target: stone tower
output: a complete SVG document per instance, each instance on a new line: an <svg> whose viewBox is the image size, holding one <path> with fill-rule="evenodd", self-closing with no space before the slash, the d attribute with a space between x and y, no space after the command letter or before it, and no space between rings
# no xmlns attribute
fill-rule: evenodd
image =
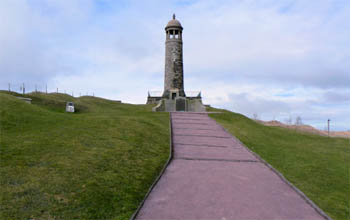
<svg viewBox="0 0 350 220"><path fill-rule="evenodd" d="M175 19L175 15L174 13L172 20L169 21L165 28L166 35L165 48L165 61L164 84L164 90L162 96L152 96L148 92L147 104L155 104L157 105L151 109L154 111L164 111L168 112L177 111L202 112L206 111L205 107L202 103L201 93L199 92L197 96L186 96L184 90L183 56L183 47L182 34L183 28L178 20Z"/></svg>
<svg viewBox="0 0 350 220"><path fill-rule="evenodd" d="M174 99L177 97L185 97L184 87L183 64L183 52L182 32L183 28L180 23L175 17L174 13L172 20L170 20L165 28L166 35L165 48L165 70L164 85L164 89L163 98Z"/></svg>

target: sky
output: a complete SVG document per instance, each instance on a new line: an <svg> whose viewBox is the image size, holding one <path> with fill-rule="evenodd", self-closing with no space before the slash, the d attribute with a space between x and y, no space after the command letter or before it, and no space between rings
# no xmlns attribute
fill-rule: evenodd
<svg viewBox="0 0 350 220"><path fill-rule="evenodd" d="M145 104L148 91L162 91L164 81L165 27L174 12L183 27L183 46L185 91L201 91L204 103L216 107L228 109L251 117L255 114L262 120L294 121L300 115L302 122L322 130L326 128L327 120L331 118L331 130L350 130L350 0L344 0L183 0L137 0L1 0L0 6L0 89L8 89L9 83L12 90L18 91L24 82L27 91L38 90L44 91L47 85L49 93L57 90L78 96L87 94L137 104Z"/></svg>

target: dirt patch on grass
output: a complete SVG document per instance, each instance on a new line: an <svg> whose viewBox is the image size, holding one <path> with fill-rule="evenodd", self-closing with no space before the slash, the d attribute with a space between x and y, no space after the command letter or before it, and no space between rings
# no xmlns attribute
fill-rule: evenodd
<svg viewBox="0 0 350 220"><path fill-rule="evenodd" d="M276 120L269 121L255 120L258 122L266 126L273 126L282 127L290 129L298 130L304 132L316 134L324 136L327 136L329 132L325 131L319 130L309 125L291 125L285 124L281 122ZM350 138L350 131L333 131L329 133L331 137L339 137Z"/></svg>

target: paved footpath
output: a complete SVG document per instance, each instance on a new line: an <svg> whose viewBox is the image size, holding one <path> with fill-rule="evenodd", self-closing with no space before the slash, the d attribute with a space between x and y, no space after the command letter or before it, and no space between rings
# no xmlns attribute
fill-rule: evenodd
<svg viewBox="0 0 350 220"><path fill-rule="evenodd" d="M239 219L286 220L290 219L301 220L325 219L298 194L276 174L260 161L234 138L206 114L192 113L171 113L172 120L174 155L173 159L156 185L146 200L136 219L159 219L163 220L174 219L184 220L189 219L216 219L220 220Z"/></svg>

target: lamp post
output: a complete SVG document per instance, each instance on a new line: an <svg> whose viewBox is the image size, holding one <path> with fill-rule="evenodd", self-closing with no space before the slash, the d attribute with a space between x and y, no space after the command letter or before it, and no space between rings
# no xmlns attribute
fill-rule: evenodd
<svg viewBox="0 0 350 220"><path fill-rule="evenodd" d="M330 134L330 119L328 119L328 138Z"/></svg>

